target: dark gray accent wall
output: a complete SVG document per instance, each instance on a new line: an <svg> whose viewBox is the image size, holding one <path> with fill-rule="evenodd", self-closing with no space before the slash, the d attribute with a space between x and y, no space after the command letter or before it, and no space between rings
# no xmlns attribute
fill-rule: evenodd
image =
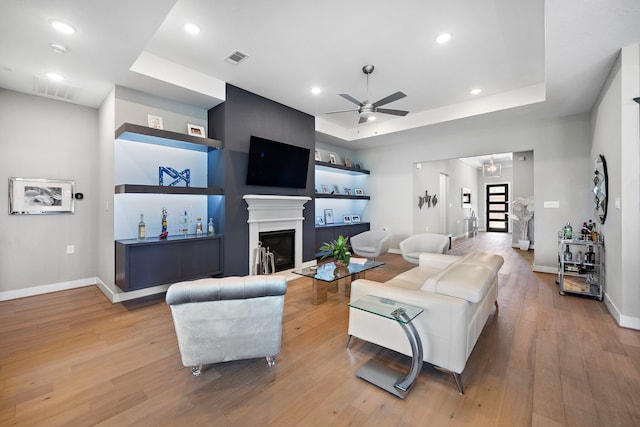
<svg viewBox="0 0 640 427"><path fill-rule="evenodd" d="M303 231L303 262L314 259L316 248L314 218L314 186L315 176L313 150L315 146L315 117L230 85L226 86L226 102L208 111L209 137L223 140L223 150L209 154L209 185L220 186L224 189L224 201L218 222L224 235L224 276L248 274L248 215L247 206L242 197L247 194L260 194L302 196L308 196L312 199L305 204ZM250 140L252 135L310 149L307 182L305 189L252 186L246 186L246 178Z"/></svg>

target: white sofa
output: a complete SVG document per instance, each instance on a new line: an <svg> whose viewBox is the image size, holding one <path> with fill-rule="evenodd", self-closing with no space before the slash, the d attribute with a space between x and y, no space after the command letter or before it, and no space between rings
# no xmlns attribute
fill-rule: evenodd
<svg viewBox="0 0 640 427"><path fill-rule="evenodd" d="M424 253L419 256L419 265L383 283L362 279L355 280L351 286L351 302L367 294L382 297L423 308L424 312L413 321L422 342L424 361L453 374L460 393L464 393L461 374L495 303L497 310L498 272L504 261L501 256L483 253L473 253L462 256L442 254ZM398 352L411 356L411 347L399 324L391 320L357 309L349 308L349 343L356 337Z"/></svg>

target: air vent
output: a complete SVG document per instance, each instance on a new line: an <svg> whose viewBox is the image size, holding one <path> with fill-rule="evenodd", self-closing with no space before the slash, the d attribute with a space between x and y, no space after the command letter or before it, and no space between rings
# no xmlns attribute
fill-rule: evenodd
<svg viewBox="0 0 640 427"><path fill-rule="evenodd" d="M53 98L69 101L77 102L79 96L81 91L81 88L62 82L54 82L44 77L34 76L34 92L37 94Z"/></svg>
<svg viewBox="0 0 640 427"><path fill-rule="evenodd" d="M238 50L235 50L225 58L225 62L226 61L232 64L236 65L248 58L248 55Z"/></svg>

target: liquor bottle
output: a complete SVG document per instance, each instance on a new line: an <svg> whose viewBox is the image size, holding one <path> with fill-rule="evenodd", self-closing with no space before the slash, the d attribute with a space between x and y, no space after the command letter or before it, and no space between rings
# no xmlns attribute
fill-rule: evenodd
<svg viewBox="0 0 640 427"><path fill-rule="evenodd" d="M208 227L208 235L214 235L215 233L215 227L213 222L213 218L209 218Z"/></svg>
<svg viewBox="0 0 640 427"><path fill-rule="evenodd" d="M570 222L568 222L566 226L565 226L563 230L564 232L564 239L569 240L571 240L573 236L573 231Z"/></svg>
<svg viewBox="0 0 640 427"><path fill-rule="evenodd" d="M202 223L201 218L197 218L196 229L196 236L198 237L202 237L203 233Z"/></svg>
<svg viewBox="0 0 640 427"><path fill-rule="evenodd" d="M569 245L566 245L565 251L564 254L564 260L567 261L572 261L572 254L570 251Z"/></svg>
<svg viewBox="0 0 640 427"><path fill-rule="evenodd" d="M146 229L143 217L143 214L140 214L140 221L138 225L138 239L142 240L145 239Z"/></svg>

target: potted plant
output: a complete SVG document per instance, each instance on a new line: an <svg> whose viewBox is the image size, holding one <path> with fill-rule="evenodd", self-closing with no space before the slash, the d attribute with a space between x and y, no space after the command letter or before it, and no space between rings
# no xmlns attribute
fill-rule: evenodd
<svg viewBox="0 0 640 427"><path fill-rule="evenodd" d="M519 197L514 199L512 203L512 208L514 212L508 214L512 219L520 228L521 235L519 241L519 246L521 250L529 250L530 241L528 237L528 229L529 221L533 218L534 212L534 206L533 195L525 198Z"/></svg>
<svg viewBox="0 0 640 427"><path fill-rule="evenodd" d="M325 242L320 248L321 251L326 252L321 259L324 259L333 256L336 267L344 267L349 265L351 255L348 244L348 239L341 235L339 235L337 239L333 241L329 242Z"/></svg>

